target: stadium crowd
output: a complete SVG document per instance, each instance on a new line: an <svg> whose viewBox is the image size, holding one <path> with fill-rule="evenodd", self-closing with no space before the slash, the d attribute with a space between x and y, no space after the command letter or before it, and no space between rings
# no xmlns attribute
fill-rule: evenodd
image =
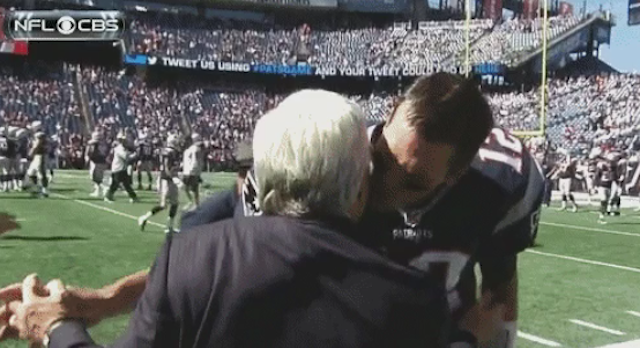
<svg viewBox="0 0 640 348"><path fill-rule="evenodd" d="M131 52L173 57L241 62L247 63L290 64L305 62L315 66L338 68L395 68L409 66L431 66L463 63L466 40L464 21L424 22L416 30L400 26L377 27L372 24L346 27L338 30L321 25L313 26L307 24L291 27L280 26L273 23L199 18L190 15L148 12L134 14L131 30L129 47ZM520 57L540 47L542 33L541 20L527 20L515 18L496 25L490 20L472 20L470 27L470 39L472 44L471 59L473 63L496 62L511 65ZM579 23L580 18L572 16L550 18L549 38L553 39Z"/></svg>
<svg viewBox="0 0 640 348"><path fill-rule="evenodd" d="M61 146L60 161L67 165L82 166L81 154L88 138L83 135L79 99L76 94L74 74L80 70L81 91L86 92L94 124L112 140L120 129L126 128L135 133L149 135L155 143L160 143L159 134L186 134L189 128L202 134L208 146L208 168L214 168L217 163L233 161L233 151L237 143L248 137L259 118L282 98L282 94L269 93L261 86L226 86L186 83L152 85L141 78L102 68L65 65L32 67L27 65L22 69L2 68L0 84L0 103L3 123L21 127L33 120L40 120L48 133L56 135ZM582 76L565 79L551 79L548 86L549 100L547 112L548 139L559 147L586 154L591 147L605 143L617 146L629 146L640 127L639 122L640 96L632 92L640 87L640 75L610 74L588 77ZM534 131L540 128L540 90L536 88L525 92L486 93L498 124L507 129L517 131ZM391 111L394 104L394 94L376 92L369 95L350 96L366 110L370 122L379 122Z"/></svg>

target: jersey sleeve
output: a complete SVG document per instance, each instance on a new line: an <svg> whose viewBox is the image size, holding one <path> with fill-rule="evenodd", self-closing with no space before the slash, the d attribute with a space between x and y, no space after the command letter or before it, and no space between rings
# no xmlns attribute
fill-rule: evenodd
<svg viewBox="0 0 640 348"><path fill-rule="evenodd" d="M488 240L488 248L484 248L484 254L502 255L505 256L516 254L522 251L533 244L537 235L541 207L544 191L544 175L540 166L537 162L526 150L523 154L523 181L517 195L515 195L510 206L504 215L500 220Z"/></svg>

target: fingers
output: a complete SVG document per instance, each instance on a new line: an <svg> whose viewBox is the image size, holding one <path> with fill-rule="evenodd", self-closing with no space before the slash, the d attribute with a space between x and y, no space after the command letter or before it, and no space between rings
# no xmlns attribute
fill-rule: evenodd
<svg viewBox="0 0 640 348"><path fill-rule="evenodd" d="M10 285L0 289L0 301L6 303L14 301L18 301L22 300L22 283L16 283L11 285Z"/></svg>
<svg viewBox="0 0 640 348"><path fill-rule="evenodd" d="M62 298L62 295L65 290L65 287L60 279L56 279L51 281L46 285L46 288L49 292L50 296L58 300Z"/></svg>
<svg viewBox="0 0 640 348"><path fill-rule="evenodd" d="M14 328L7 325L0 325L0 342L7 340L18 339L19 335L18 331Z"/></svg>
<svg viewBox="0 0 640 348"><path fill-rule="evenodd" d="M23 301L29 303L34 302L37 298L37 289L40 283L36 273L27 276L24 280L22 284L22 291Z"/></svg>

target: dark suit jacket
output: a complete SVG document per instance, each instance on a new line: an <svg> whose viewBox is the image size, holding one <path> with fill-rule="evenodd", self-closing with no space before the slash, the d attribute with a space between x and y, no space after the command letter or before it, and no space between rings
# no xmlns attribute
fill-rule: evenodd
<svg viewBox="0 0 640 348"><path fill-rule="evenodd" d="M342 220L329 223L307 221L281 217L253 217L228 220L200 227L167 239L152 269L148 285L132 317L127 332L113 347L284 347L307 348L350 347L445 347L449 324L447 303L443 289L425 275L392 263L346 236L353 228ZM96 347L81 324L68 323L61 326L52 333L49 347Z"/></svg>
<svg viewBox="0 0 640 348"><path fill-rule="evenodd" d="M233 217L239 199L235 188L232 189L216 192L204 200L197 209L183 213L181 219L181 230L185 231L198 226L212 223Z"/></svg>

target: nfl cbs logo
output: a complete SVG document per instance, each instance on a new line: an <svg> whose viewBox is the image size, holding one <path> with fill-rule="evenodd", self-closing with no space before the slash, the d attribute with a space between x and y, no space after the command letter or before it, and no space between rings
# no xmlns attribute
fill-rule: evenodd
<svg viewBox="0 0 640 348"><path fill-rule="evenodd" d="M123 13L118 11L12 11L6 15L4 23L6 36L14 40L43 41L93 41L97 40L110 41L121 39L125 29L125 18Z"/></svg>

